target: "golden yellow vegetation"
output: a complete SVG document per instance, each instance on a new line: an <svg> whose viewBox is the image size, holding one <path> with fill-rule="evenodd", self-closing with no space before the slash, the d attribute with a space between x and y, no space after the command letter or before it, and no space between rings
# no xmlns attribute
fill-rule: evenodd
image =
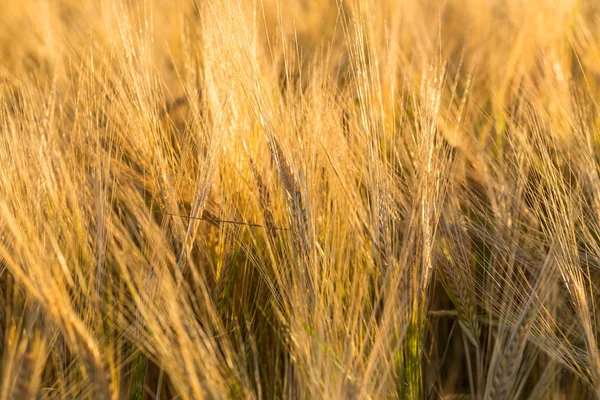
<svg viewBox="0 0 600 400"><path fill-rule="evenodd" d="M600 275L600 2L585 0L3 0L0 11L0 400L41 398L148 399L300 398L304 399L592 399L600 395L599 327L596 312Z"/></svg>

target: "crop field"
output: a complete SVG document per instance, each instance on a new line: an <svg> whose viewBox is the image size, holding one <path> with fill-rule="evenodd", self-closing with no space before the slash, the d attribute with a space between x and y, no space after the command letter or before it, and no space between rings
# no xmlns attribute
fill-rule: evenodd
<svg viewBox="0 0 600 400"><path fill-rule="evenodd" d="M350 399L479 400L524 399L581 400L600 398L600 321L595 309L600 291L600 1L591 0L0 0L0 399Z"/></svg>

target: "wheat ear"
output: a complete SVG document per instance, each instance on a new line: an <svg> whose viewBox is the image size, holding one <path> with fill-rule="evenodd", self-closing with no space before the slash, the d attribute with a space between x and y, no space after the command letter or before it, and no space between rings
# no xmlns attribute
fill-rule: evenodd
<svg viewBox="0 0 600 400"><path fill-rule="evenodd" d="M310 233L308 225L308 219L306 210L304 206L302 194L298 182L294 173L277 140L273 137L270 138L269 145L272 155L277 165L283 185L287 194L287 199L291 209L292 213L294 236L294 242L297 249L304 257L309 257L310 253Z"/></svg>
<svg viewBox="0 0 600 400"><path fill-rule="evenodd" d="M495 400L501 400L508 399L513 389L513 384L520 366L530 329L537 314L535 307L529 306L529 309L518 323L520 324L508 337L505 343L506 346L496 358L496 360L492 367L493 369L493 375L488 378L488 388L486 399Z"/></svg>
<svg viewBox="0 0 600 400"><path fill-rule="evenodd" d="M64 318L66 327L70 334L70 339L77 351L83 365L84 371L90 383L91 390L95 398L102 400L111 400L114 398L113 393L113 386L111 376L107 371L99 349L98 345L94 339L88 332L81 321L73 316L71 313Z"/></svg>
<svg viewBox="0 0 600 400"><path fill-rule="evenodd" d="M40 337L36 336L33 342L29 342L25 336L22 340L27 348L27 350L23 356L20 368L18 370L10 399L32 399L36 398L36 394L40 384L42 374L46 360L46 341Z"/></svg>

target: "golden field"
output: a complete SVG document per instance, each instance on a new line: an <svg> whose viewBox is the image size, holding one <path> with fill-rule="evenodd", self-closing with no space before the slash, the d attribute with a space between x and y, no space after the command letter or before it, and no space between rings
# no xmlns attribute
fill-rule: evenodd
<svg viewBox="0 0 600 400"><path fill-rule="evenodd" d="M104 399L594 399L600 397L600 326L595 309L600 287L600 2L588 0L4 0L0 6L0 399Z"/></svg>

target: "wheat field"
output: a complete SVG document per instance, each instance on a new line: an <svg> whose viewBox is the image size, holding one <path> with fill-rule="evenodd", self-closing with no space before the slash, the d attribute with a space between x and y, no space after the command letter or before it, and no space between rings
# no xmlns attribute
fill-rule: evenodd
<svg viewBox="0 0 600 400"><path fill-rule="evenodd" d="M600 2L591 0L5 0L0 5L0 399L595 399L600 397L600 326L594 306L600 294Z"/></svg>

